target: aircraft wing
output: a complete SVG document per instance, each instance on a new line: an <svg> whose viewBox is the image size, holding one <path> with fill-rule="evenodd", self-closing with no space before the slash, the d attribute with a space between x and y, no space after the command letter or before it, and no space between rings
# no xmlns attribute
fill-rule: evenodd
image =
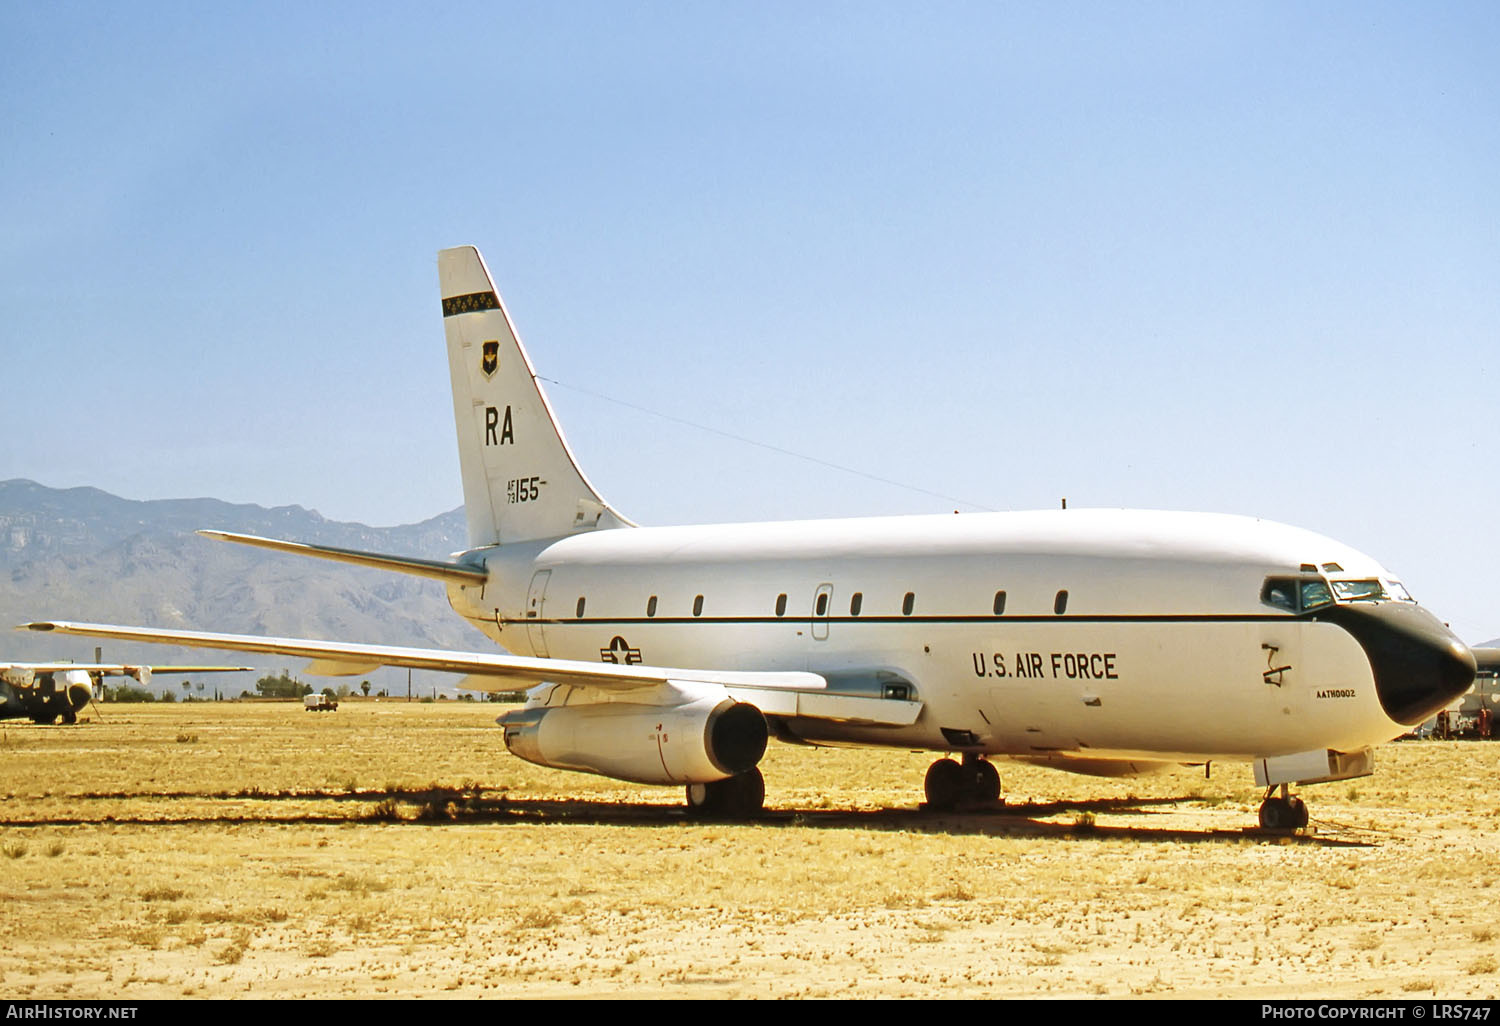
<svg viewBox="0 0 1500 1026"><path fill-rule="evenodd" d="M154 675L171 674L194 674L249 671L255 668L247 666L198 665L115 664L64 662L40 663L29 662L25 663L0 663L0 671L15 668L42 674L79 670L107 676L133 676L144 667Z"/></svg>
<svg viewBox="0 0 1500 1026"><path fill-rule="evenodd" d="M732 671L615 664L515 656L510 654L461 652L302 639L279 638L55 621L26 623L19 628L130 641L298 656L312 660L305 672L334 676L362 674L379 667L401 667L465 674L464 689L484 691L516 691L549 682L619 692L691 682L719 684L735 699L750 702L769 715L825 719L896 726L914 723L923 703L828 693L826 678L810 672Z"/></svg>
<svg viewBox="0 0 1500 1026"><path fill-rule="evenodd" d="M62 662L27 663L0 663L0 679L9 684L31 687L39 676L76 671L82 671L97 677L113 676L130 677L145 685L149 684L154 674L193 674L246 671L254 668L241 666L188 665L155 666L148 664L117 664Z"/></svg>

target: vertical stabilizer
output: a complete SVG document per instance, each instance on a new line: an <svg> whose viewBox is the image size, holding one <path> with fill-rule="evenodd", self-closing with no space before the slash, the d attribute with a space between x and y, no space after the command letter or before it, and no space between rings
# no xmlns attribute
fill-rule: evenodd
<svg viewBox="0 0 1500 1026"><path fill-rule="evenodd" d="M577 466L480 254L472 245L440 251L438 259L444 321L470 545L474 547L567 536L579 532L631 525L604 502Z"/></svg>

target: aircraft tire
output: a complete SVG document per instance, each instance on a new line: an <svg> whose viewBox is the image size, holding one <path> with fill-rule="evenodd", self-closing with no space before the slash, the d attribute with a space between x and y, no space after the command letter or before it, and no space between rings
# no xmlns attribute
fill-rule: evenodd
<svg viewBox="0 0 1500 1026"><path fill-rule="evenodd" d="M727 790L724 812L732 818L741 819L756 818L763 812L765 792L764 777L757 767L730 778L726 783L732 785Z"/></svg>
<svg viewBox="0 0 1500 1026"><path fill-rule="evenodd" d="M686 796L690 813L700 816L711 817L720 816L735 819L757 818L763 810L765 792L764 777L757 767L745 772L723 780L686 786Z"/></svg>
<svg viewBox="0 0 1500 1026"><path fill-rule="evenodd" d="M1305 803L1299 798L1284 799L1279 797L1265 799L1259 810L1259 822L1262 829L1273 830L1298 830L1308 825L1308 813Z"/></svg>
<svg viewBox="0 0 1500 1026"><path fill-rule="evenodd" d="M686 797L689 813L706 816L715 814L721 798L721 790L712 783L693 783L686 786Z"/></svg>
<svg viewBox="0 0 1500 1026"><path fill-rule="evenodd" d="M964 791L964 771L960 763L950 759L941 759L936 761L929 767L924 782L924 789L927 807L937 811L950 811L956 807Z"/></svg>
<svg viewBox="0 0 1500 1026"><path fill-rule="evenodd" d="M991 762L980 760L974 764L972 778L973 796L976 801L988 803L998 801L1001 791L1001 780L997 769Z"/></svg>

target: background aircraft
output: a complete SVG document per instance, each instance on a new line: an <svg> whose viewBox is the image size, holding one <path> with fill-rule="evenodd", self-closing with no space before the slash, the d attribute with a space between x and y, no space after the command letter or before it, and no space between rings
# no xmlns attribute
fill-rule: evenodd
<svg viewBox="0 0 1500 1026"><path fill-rule="evenodd" d="M0 663L0 719L29 718L38 724L75 723L78 714L93 698L104 677L117 676L134 678L143 686L148 686L153 674L196 674L243 671L251 667L180 665L154 667L146 665L55 662L51 663Z"/></svg>

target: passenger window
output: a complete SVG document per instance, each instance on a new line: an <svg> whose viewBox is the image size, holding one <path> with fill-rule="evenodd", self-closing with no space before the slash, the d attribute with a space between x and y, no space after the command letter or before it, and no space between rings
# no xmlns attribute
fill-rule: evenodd
<svg viewBox="0 0 1500 1026"><path fill-rule="evenodd" d="M695 597L693 605L693 615L696 617L701 616L704 603L704 596L700 594Z"/></svg>
<svg viewBox="0 0 1500 1026"><path fill-rule="evenodd" d="M827 612L829 596L827 592L819 592L816 600L815 615L819 617L825 616Z"/></svg>
<svg viewBox="0 0 1500 1026"><path fill-rule="evenodd" d="M775 612L778 617L784 616L786 611L787 603L787 595L784 593L778 595L775 606Z"/></svg>
<svg viewBox="0 0 1500 1026"><path fill-rule="evenodd" d="M654 617L657 609L658 599L657 595L651 595L648 600L646 607L646 613L647 617Z"/></svg>
<svg viewBox="0 0 1500 1026"><path fill-rule="evenodd" d="M850 616L859 616L862 606L862 592L856 592L851 596L850 605Z"/></svg>
<svg viewBox="0 0 1500 1026"><path fill-rule="evenodd" d="M576 608L575 618L583 619L586 601L585 597L580 596L577 601Z"/></svg>
<svg viewBox="0 0 1500 1026"><path fill-rule="evenodd" d="M914 593L908 591L903 598L902 611L903 615L910 616L914 609Z"/></svg>
<svg viewBox="0 0 1500 1026"><path fill-rule="evenodd" d="M997 616L1003 615L1006 603L1006 591L1000 590L995 593L993 604L993 613Z"/></svg>
<svg viewBox="0 0 1500 1026"><path fill-rule="evenodd" d="M1058 615L1062 615L1066 611L1069 595L1068 590L1064 589L1057 592L1054 603L1054 612Z"/></svg>

